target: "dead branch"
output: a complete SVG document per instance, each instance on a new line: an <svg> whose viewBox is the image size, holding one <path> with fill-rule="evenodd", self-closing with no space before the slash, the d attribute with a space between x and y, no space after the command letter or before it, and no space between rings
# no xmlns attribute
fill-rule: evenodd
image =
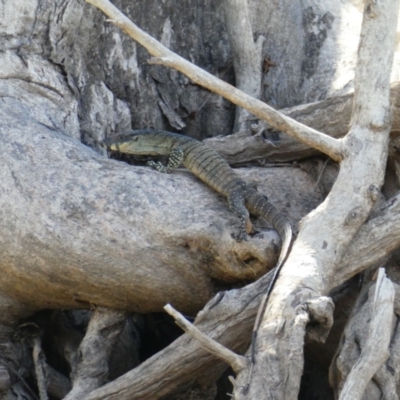
<svg viewBox="0 0 400 400"><path fill-rule="evenodd" d="M85 400L119 400L141 399L158 393L160 397L164 396L172 392L181 385L197 377L199 378L212 372L216 374L226 367L204 351L196 340L185 334L165 349L123 376L89 394ZM267 275L256 282L243 288L226 292L211 300L205 308L199 314L196 320L196 325L203 333L229 348L240 354L246 349L250 342L252 328L260 300L274 271L270 271ZM351 245L341 264L341 278L335 280L336 284L341 283L368 266L373 265L381 260L384 251L387 256L395 248L400 247L400 228L398 222L400 215L400 201L396 200L393 205L390 200L382 210L382 214L364 225ZM168 370L168 380L163 379L166 369ZM353 275L347 274L346 267L353 271ZM202 361L200 366L197 360L201 357ZM394 229L398 230L392 235ZM212 306L219 301L218 305Z"/></svg>
<svg viewBox="0 0 400 400"><path fill-rule="evenodd" d="M200 343L188 334L184 334L169 346L124 375L112 382L94 391L84 398L87 400L123 400L152 398L161 398L177 389L181 385L196 378L205 381L214 381L226 368L226 364L216 358L201 347ZM250 343L251 332L258 306L263 293L268 285L273 272L270 272L257 281L240 289L231 290L218 294L216 298L212 299L197 316L195 324L198 329L209 337L239 354L243 353ZM167 370L168 379L164 379Z"/></svg>
<svg viewBox="0 0 400 400"><path fill-rule="evenodd" d="M318 151L281 132L277 131L266 124L260 123L265 126L256 133L246 130L227 136L221 136L207 139L204 141L214 148L231 164L241 165L253 161L284 162L302 159L319 153ZM279 110L283 114L301 123L335 138L342 138L348 131L350 122L353 99L353 93L347 95L329 98L318 102L300 105ZM394 83L391 89L391 96L393 117L391 130L393 138L397 137L400 130L400 83Z"/></svg>
<svg viewBox="0 0 400 400"><path fill-rule="evenodd" d="M380 288L378 282L367 282L365 286L359 295L343 333L340 345L330 367L330 382L335 392L337 398L339 398L339 392L344 390L344 385L349 382L350 375L356 369L365 369L365 375L350 383L356 385L353 395L357 398L361 394L360 386L367 386L365 392L370 400L383 398L394 400L399 399L397 394L399 363L399 353L396 347L399 343L399 334L397 326L393 319L398 312L398 307L400 296L400 287L390 282L391 288ZM371 341L372 320L375 313L386 313L386 320L382 322L383 327L376 327L377 331L382 329L382 334L375 338L372 348L372 353L380 353L372 357L369 364L364 366L360 365L362 358L367 358ZM373 376L372 380L368 379L379 358L389 353L389 359L380 366ZM387 302L378 306L375 303L376 294L380 289ZM389 296L395 291L394 302L394 310L388 305L393 303ZM390 346L390 354L387 346L381 345L381 341ZM374 318L378 319L385 317L382 315Z"/></svg>
<svg viewBox="0 0 400 400"><path fill-rule="evenodd" d="M366 2L358 57L352 120L350 131L343 140L345 147L345 157L340 164L340 173L327 199L315 210L304 219L297 239L282 271L261 324L257 344L258 354L254 368L253 378L248 396L252 398L293 398L297 396L304 364L297 355L302 353L304 332L294 332L293 323L297 317L299 307L311 299L328 293L335 275L337 266L355 235L367 218L377 199L376 193L382 185L386 163L390 123L389 85L394 49L397 21L398 1L389 1L381 3ZM246 378L243 372L237 376L238 386L243 386ZM376 38L384 29L387 34L384 43ZM370 99L376 92L379 103L371 102ZM238 393L235 398L242 399L242 394Z"/></svg>
<svg viewBox="0 0 400 400"><path fill-rule="evenodd" d="M191 336L199 342L202 347L210 353L214 355L222 360L232 367L233 370L237 373L247 367L248 363L247 359L236 354L209 337L203 333L193 325L189 322L178 312L174 308L167 304L164 308L175 320L177 324Z"/></svg>
<svg viewBox="0 0 400 400"><path fill-rule="evenodd" d="M194 315L216 292L215 280L230 282L256 279L275 265L278 250L276 233L261 225L260 233L247 242L238 243L231 235L237 228L238 220L229 210L224 199L218 198L212 190L199 182L188 171L179 171L162 179L159 173L143 167L133 167L121 162L106 159L80 143L50 129L28 117L22 104L15 99L3 98L0 113L3 129L0 133L0 139L3 145L0 155L1 164L8 166L2 170L2 182L8 192L0 200L3 229L0 239L4 260L0 267L3 293L13 293L15 301L22 302L0 315L0 322L7 318L12 325L19 317L38 309L49 308L86 308L93 304L140 312L159 311L169 301L182 312ZM297 168L290 168L288 177L281 168L266 170L260 169L237 171L247 181L254 181L273 203L282 203L281 212L285 214L293 225L322 200L322 194L312 189L313 182L307 174ZM25 289L15 294L12 290L21 284ZM290 188L290 204L284 201L288 194L287 184ZM11 229L17 229L17 234L9 235ZM27 227L35 235L26 233ZM115 285L119 290L108 290ZM11 205L9 198L16 200ZM158 273L154 274L155 265Z"/></svg>
<svg viewBox="0 0 400 400"><path fill-rule="evenodd" d="M236 88L257 99L260 99L262 79L262 51L265 38L261 35L258 37L256 42L254 42L247 1L239 0L225 0L223 4L227 31L232 52L235 75L235 82ZM249 128L251 115L247 110L237 107L235 115L234 132Z"/></svg>
<svg viewBox="0 0 400 400"><path fill-rule="evenodd" d="M113 5L107 0L86 0L86 1L102 10L111 20L115 24L125 31L126 33L143 46L156 58L149 61L152 64L159 64L176 69L189 77L193 82L221 95L235 104L244 108L258 117L265 120L272 126L285 132L310 146L319 150L328 155L336 161L340 161L343 155L341 142L322 133L301 124L289 118L284 116L266 104L246 94L189 62L171 51L149 35L140 29Z"/></svg>
<svg viewBox="0 0 400 400"><path fill-rule="evenodd" d="M81 398L105 383L108 377L108 362L112 349L122 330L125 322L126 312L122 311L111 310L99 307L95 309L92 315L85 335L79 348L79 358L77 364L71 372L73 384L72 389L63 400L75 400Z"/></svg>
<svg viewBox="0 0 400 400"><path fill-rule="evenodd" d="M271 114L267 117L247 108L279 129L280 124L284 130L316 148L324 151L336 160L341 160L345 156L341 164L341 170L333 189L326 202L304 220L299 236L284 269L278 286L275 291L262 327L260 345L263 350L256 364L257 372L254 376L250 397L260 398L266 394L280 398L292 398L297 395L303 362L294 354L301 354L304 329L294 331L293 323L296 319L296 305L304 304L307 300L328 292L335 273L335 268L343 256L354 236L369 214L376 200L371 187L379 188L382 183L388 143L390 114L389 99L389 76L392 63L398 4L394 1L382 4L367 3L365 10L362 39L360 46L351 130L343 142L346 147L344 152L340 141L330 141L312 131L306 130L310 136L306 139L286 123L286 119L280 116L272 123ZM150 48L155 45L153 53L158 59L152 62L175 67L182 72L189 64L152 42ZM134 26L128 26L144 45L149 39ZM207 86L222 94L220 83L209 79ZM201 72L194 68L191 78L195 83L200 83ZM237 99L235 90L230 89L232 96L227 97L236 104L245 105ZM127 28L130 20L120 18L116 23ZM379 103L368 101L379 90ZM385 36L378 41L375 36L377 32L385 32ZM258 104L246 97L241 97L251 105ZM279 341L275 333L279 331ZM114 14L113 20L120 14ZM296 357L297 363L291 362ZM291 338L295 339L289 344ZM368 102L368 107L363 106Z"/></svg>
<svg viewBox="0 0 400 400"><path fill-rule="evenodd" d="M33 338L33 359L35 367L35 371L37 382L39 392L40 400L48 400L47 389L48 384L46 379L45 370L46 370L45 365L46 364L42 348L41 341L39 334Z"/></svg>
<svg viewBox="0 0 400 400"><path fill-rule="evenodd" d="M387 359L389 356L389 346L391 337L393 320L394 288L392 282L386 276L383 268L380 268L375 288L375 295L373 300L372 313L368 338L363 349L360 357L348 375L342 391L338 400L345 400L349 399L356 400L361 400L363 396L368 383L375 373Z"/></svg>
<svg viewBox="0 0 400 400"><path fill-rule="evenodd" d="M337 272L333 280L333 287L338 286L356 274L371 266L383 261L386 257L399 247L400 243L400 228L398 223L398 219L400 214L400 192L397 195L387 201L382 207L379 213L373 218L369 220L360 228L346 253L337 268Z"/></svg>

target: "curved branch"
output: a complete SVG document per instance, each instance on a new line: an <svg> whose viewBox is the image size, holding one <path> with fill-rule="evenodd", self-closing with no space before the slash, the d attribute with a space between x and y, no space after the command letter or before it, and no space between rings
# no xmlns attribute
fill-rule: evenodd
<svg viewBox="0 0 400 400"><path fill-rule="evenodd" d="M116 25L122 29L131 37L138 42L148 50L150 54L157 58L150 59L149 64L159 64L176 69L189 77L193 82L221 95L235 104L244 108L260 118L266 120L269 124L275 128L283 131L301 141L311 147L313 147L328 155L336 161L340 161L343 157L342 141L331 137L306 126L290 118L283 115L266 104L244 93L233 86L217 78L186 60L168 49L155 39L140 29L128 18L107 0L86 0L86 1L102 10L111 20Z"/></svg>

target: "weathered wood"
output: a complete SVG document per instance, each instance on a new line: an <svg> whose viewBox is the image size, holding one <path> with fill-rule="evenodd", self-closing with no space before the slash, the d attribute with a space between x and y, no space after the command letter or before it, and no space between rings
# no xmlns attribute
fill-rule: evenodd
<svg viewBox="0 0 400 400"><path fill-rule="evenodd" d="M391 369L398 360L397 352L389 351L398 341L396 329L393 320L395 316L393 308L394 300L398 301L400 293L398 285L395 285L381 273L381 275L376 282L368 282L362 291L349 318L341 340L340 345L330 367L330 380L337 397L346 398L367 398L372 400L382 398L397 399L396 388L397 375ZM366 396L362 397L364 390ZM385 361L390 356L389 360Z"/></svg>
<svg viewBox="0 0 400 400"><path fill-rule="evenodd" d="M351 128L344 140L331 139L313 130L305 129L247 97L198 70L182 59L176 56L140 30L106 2L90 1L98 5L121 26L158 58L152 62L176 68L187 74L195 82L226 96L230 100L246 108L275 127L283 130L306 143L324 152L341 163L341 170L327 201L304 220L298 238L288 259L264 322L259 348L261 362L257 361L249 396L256 398L267 398L277 396L281 398L292 398L297 395L302 368L302 357L296 357L297 363L291 362L295 354L301 354L302 343L292 325L297 313L295 305L299 307L309 299L328 291L337 265L360 226L364 223L377 199L376 193L383 182L390 125L389 88L390 69L392 65L398 5L396 1L379 4L366 3L357 67L354 103ZM243 373L238 375L239 387L245 387ZM376 103L368 100L375 95L380 101ZM276 330L280 331L279 342L276 337ZM385 32L384 37L380 38L378 32ZM234 394L239 398L244 394L239 392ZM289 344L292 337L294 345ZM290 362L290 374L287 368ZM340 236L334 233L341 232Z"/></svg>
<svg viewBox="0 0 400 400"><path fill-rule="evenodd" d="M96 389L107 381L108 377L108 364L112 350L124 326L125 322L126 312L122 311L111 310L99 307L95 309L92 315L84 337L79 347L79 355L75 365L72 365L72 389L63 400L74 400L82 398L88 393Z"/></svg>
<svg viewBox="0 0 400 400"><path fill-rule="evenodd" d="M394 288L392 282L386 277L383 267L379 271L375 289L374 297L371 296L371 312L368 337L363 347L359 358L346 378L343 388L340 394L339 400L362 400L366 388L370 380L376 372L389 357L389 346L391 337L393 320L394 316L393 310L394 296Z"/></svg>
<svg viewBox="0 0 400 400"><path fill-rule="evenodd" d="M258 335L257 346L258 355L254 368L253 377L249 393L235 392L235 399L254 398L267 399L271 398L280 399L295 398L298 393L303 367L303 359L297 355L302 353L304 332L296 331L293 324L302 308L309 300L329 292L338 265L355 235L367 218L378 198L377 193L383 182L390 130L390 106L389 91L390 73L392 65L397 23L398 1L387 1L378 3L366 2L357 64L354 103L350 130L344 139L339 139L343 146L344 158L341 162L339 175L327 199L303 220L299 233L273 293ZM246 380L245 373L241 372L236 379L240 387L244 387ZM371 102L370 98L375 95L379 102Z"/></svg>
<svg viewBox="0 0 400 400"><path fill-rule="evenodd" d="M86 396L84 400L122 400L152 398L160 398L176 390L187 382L197 378L205 382L214 380L227 366L201 347L197 340L185 333L169 346L141 364L141 365L112 382L98 389ZM216 296L207 305L196 317L195 326L208 336L237 353L243 353L250 343L251 332L255 317L263 292L268 285L272 273L270 272L257 281L240 289L230 290Z"/></svg>
<svg viewBox="0 0 400 400"><path fill-rule="evenodd" d="M0 113L2 122L0 160L5 167L1 171L0 213L3 229L0 235L2 254L1 270L3 291L12 294L15 299L30 304L31 309L49 308L88 307L90 303L143 312L160 310L169 301L182 311L193 313L199 310L216 291L213 279L232 281L255 279L275 264L278 250L276 232L265 230L248 242L237 243L231 235L237 228L237 218L228 210L226 202L188 172L183 171L167 176L143 167L134 167L112 160L108 160L74 140L59 134L35 122L17 100L2 98ZM263 169L240 172L244 179L258 184L260 192L266 193L274 203L282 203L288 209L280 208L296 226L293 217L298 220L321 201L306 173L297 168L289 169L291 177L282 178L283 169L268 169L268 176ZM287 195L286 184L293 191L289 196L290 202L284 201ZM306 186L309 193L303 198ZM269 187L276 187L270 194ZM119 290L108 290L116 286Z"/></svg>
<svg viewBox="0 0 400 400"><path fill-rule="evenodd" d="M317 150L306 145L283 132L273 129L267 124L261 121L257 131L246 130L227 136L222 136L206 139L205 142L213 146L229 163L238 165L256 161L261 164L269 162L284 162L302 159L319 153ZM326 99L318 102L300 105L279 110L282 113L303 124L325 133L335 138L341 138L348 132L354 94L352 93ZM399 83L394 83L391 89L392 113L393 117L391 131L392 141L397 140L400 130L400 87Z"/></svg>
<svg viewBox="0 0 400 400"><path fill-rule="evenodd" d="M136 254L129 253L131 249L126 250L129 247L129 239L125 242L122 239L123 234L136 227L137 230L144 229L144 225L127 224L126 230L120 235L118 242L109 243L104 248L101 239L98 246L102 251L92 264L88 254L86 256L81 255L95 248L85 247L87 243L83 243L86 236L91 238L97 237L98 231L88 229L85 221L79 221L79 216L88 216L82 209L76 208L69 214L76 226L80 224L83 230L74 230L74 224L67 220L67 223L63 225L68 233L54 229L53 221L45 211L50 207L54 214L60 213L60 208L50 206L56 199L64 198L60 187L51 183L59 179L62 184L69 180L73 182L72 187L60 186L68 191L75 190L73 184L78 186L88 182L82 179L75 168L71 176L71 164L82 165L82 174L86 174L91 179L99 178L101 190L108 192L114 183L109 180L108 185L102 185L106 181L102 180L102 173L91 175L91 169L107 169L103 164L91 163L93 153L90 152L90 161L84 158L88 154L87 149L79 146L72 146L76 155L83 154L81 159L78 156L70 163L65 158L57 164L58 173L45 175L48 179L42 181L37 177L41 176L43 170L39 168L41 162L47 169L52 156L61 153L64 146L68 147L68 141L51 141L56 147L51 147L50 141L47 141L51 151L47 151L44 145L39 151L44 151L44 157L30 164L24 157L32 157L34 159L37 156L32 147L36 146L38 136L32 133L29 126L32 120L25 120L29 110L34 113L34 117L40 124L32 123L35 131L51 138L50 131L43 128L40 124L47 126L50 130L53 129L53 135L58 136L54 131L64 132L78 139L81 136L86 143L97 143L96 138L101 139L106 134L125 125L130 124L132 111L132 120L139 124L139 114L141 123L160 123L162 113L157 107L146 107L144 111L142 105L143 97L137 96L138 91L142 96L151 96L154 94L154 86L141 86L140 89L133 90L136 84L139 88L139 75L146 76L146 70L137 66L136 46L122 46L123 36L119 31L111 27L110 24L103 24L103 19L99 13L93 13L89 7L80 7L85 3L77 1L66 2L53 2L50 6L47 2L39 4L41 8L38 9L29 5L23 14L23 18L14 18L14 13L4 13L4 10L10 10L11 3L3 4L2 12L6 16L0 24L6 24L7 39L1 42L9 50L2 53L2 98L20 98L27 107L23 112L18 112L19 106L16 102L9 107L5 107L1 120L12 121L12 124L20 128L14 131L9 126L2 126L5 138L9 133L11 138L3 143L7 151L11 150L24 166L20 169L14 167L17 165L11 162L9 158L2 158L2 165L10 165L18 179L26 174L27 177L24 181L19 180L18 190L7 190L18 182L17 181L3 181L2 194L8 201L11 196L17 205L17 212L7 215L7 212L11 207L6 201L3 203L10 208L1 214L2 220L13 221L14 224L5 225L3 229L10 232L9 227L16 227L12 232L12 240L2 242L1 248L6 249L8 257L6 261L12 262L3 268L11 266L12 272L20 275L25 262L28 262L27 274L24 279L13 281L15 284L13 294L22 299L25 303L38 295L38 303L34 304L32 309L23 309L23 313L19 307L13 307L18 313L14 314L7 308L12 302L6 302L3 308L8 315L2 314L2 320L13 325L17 319L33 309L40 307L64 307L65 304L69 307L89 306L90 301L101 301L100 298L92 295L107 287L107 295L110 295L110 304L124 304L127 307L139 307L139 302L146 302L150 300L144 297L137 299L137 303L132 302L135 285L129 286L126 281L134 281L137 277L135 269L132 267ZM108 262L108 268L113 271L114 264L108 258L103 264L96 264L101 261L102 254L110 254L118 248L134 257L128 256L123 274L121 267L116 270L121 272L118 278L96 286L96 279L103 275L106 270L105 264ZM234 253L234 259L249 262L254 252L258 255L258 249L264 248L266 241L271 243L270 254L266 256L263 254L257 263L261 264L266 260L269 266L273 265L275 252L272 249L272 242L278 240L274 233L259 242L259 244L249 243L240 250L240 255ZM292 209L295 202L298 206L300 202L294 201L296 191L302 191L306 181L296 183L296 177L304 177L304 174L296 172L288 179L286 184L291 188L283 191L282 195L274 188L272 195L267 191L266 193L281 204L287 204L286 193L290 199ZM221 229L227 233L229 243L235 243L230 241L229 235L236 224L234 218L231 219L226 211L224 202L216 200L212 193L210 195L213 200L207 203L209 207L215 207L215 201L218 204L212 215L205 216L205 218L214 218L213 221L228 221ZM170 184L165 192L168 196L182 197L181 193L187 193L185 187L180 185L180 179L187 180L187 188L195 187L197 183L194 179L186 178L186 174L179 174L181 178L171 177ZM23 236L30 232L34 238L43 241L41 243L37 243L36 251L33 253L34 260L26 260L22 255L22 249L25 245L28 252L29 241L21 242L17 233L21 233ZM93 46L93 43L101 42L98 39L100 35L109 35L116 44L110 47L110 53L98 52ZM83 267L80 272L86 275L75 276L76 266L71 267L68 262L67 251L63 252L59 250L71 250L75 254L73 249L81 251L77 258L73 257L70 259ZM57 266L57 262L61 262L60 268L44 270L45 263L43 251L47 256L53 248L54 254L61 254L61 260L48 258L49 266ZM121 178L128 176L128 184L133 184L142 178L140 174L128 172L128 166L121 171ZM276 178L267 182L263 189L277 185L285 179L285 174L282 175L273 171L272 174ZM55 296L55 287L61 292L77 283L80 292L77 298L74 291L68 291L62 295L62 298ZM32 56L36 49L40 49L40 54L51 54L51 62L41 63L38 56ZM238 276L247 280L248 270L244 271L238 266L235 272L228 272L229 277ZM168 42L168 37L173 30L166 20L163 30L163 44ZM390 238L384 232L383 236L377 236L382 242L390 247L398 238ZM190 299L193 310L197 310L209 297L205 296L197 302L192 298ZM198 260L197 266L213 269L214 265L209 263L209 258ZM173 110L173 96L167 96L166 91L163 91L163 100ZM252 179L253 172L262 182L264 170L246 173L247 178ZM128 91L133 104L131 110L120 99L124 99ZM176 286L170 286L171 292L166 297L178 295L173 290L180 286L184 287L186 282L182 280ZM221 245L221 231L211 235L211 240L216 240L216 245ZM66 23L70 15L74 16L69 19L75 21L76 30L69 29ZM30 225L31 219L35 212L40 216L38 225ZM124 70L124 79L118 80L112 71ZM40 274L41 290L37 290L32 283ZM79 240L72 245L67 234L76 234ZM78 55L89 54L88 58L93 58L93 61L88 68L85 63L88 60ZM286 47L284 52L281 49L285 47L273 44L282 53L282 57L286 57L285 52L292 54ZM41 37L49 37L51 42L50 48L43 44ZM187 271L189 256L181 263L182 271ZM88 282L88 297L80 283L80 281ZM190 236L194 232L182 225L182 232ZM43 240L47 234L53 238L60 235L55 242ZM1 282L11 288L11 283L6 280L14 277L1 275L6 278ZM195 200L210 194L207 190L200 191L203 196L194 195ZM51 18L58 22L50 26L47 25L49 13ZM115 203L115 207L125 207L129 201ZM296 36L296 40L302 40L303 36L300 32L290 34ZM197 218L185 220L185 215L178 214L178 217L185 221L197 221ZM104 82L95 81L99 76L108 75ZM105 214L106 218L115 219L115 212ZM115 300L120 295L115 293L112 288L119 290L119 285L122 285L120 297ZM89 41L82 32L93 32ZM219 246L218 251L224 253L229 247ZM97 29L91 29L91 25L105 27L99 32ZM104 224L100 224L103 230L113 229L114 225L106 227ZM387 254L388 248L379 249L379 254ZM155 236L159 234L168 236L170 232L158 231ZM117 217L117 223L123 224L126 219ZM288 83L293 76L284 76L283 80ZM159 301L155 306L157 310L164 299L159 298ZM25 133L31 135L31 140L25 138L21 140ZM251 264L252 272L261 272ZM93 218L92 228L98 221L94 221L93 213L88 215ZM213 103L219 106L223 103L219 99ZM18 206L19 201L22 197L24 207ZM298 65L300 70L301 64L291 60L291 64ZM6 176L7 167L4 167L2 178ZM307 197L302 197L300 203L308 201ZM159 251L162 252L161 246L167 244L160 241ZM95 271L91 278L88 275L89 270ZM150 241L155 241L154 235L147 238ZM24 73L35 69L36 74ZM20 32L13 29L19 24ZM352 267L355 268L356 260L352 260ZM20 218L21 224L15 225L15 222ZM148 228L151 231L155 225L150 224ZM77 44L69 39L74 36ZM54 68L54 75L47 72ZM37 176L30 170L37 169ZM100 238L107 236L100 231ZM212 286L209 295L215 292ZM316 61L314 55L308 58ZM372 262L374 255L366 262ZM10 117L14 112L15 121ZM321 62L328 57L320 57ZM130 199L132 204L136 204L134 199ZM201 272L200 276L210 276ZM290 6L291 2L281 3ZM300 14L300 27L303 22ZM182 208L188 205L179 203ZM46 293L47 286L52 290ZM101 195L100 191L95 193L96 196ZM42 196L45 191L49 197ZM302 205L297 208L308 209ZM204 248L199 249L198 253L203 252ZM370 253L358 254L359 257ZM343 280L344 272L339 275ZM356 267L361 270L363 267L359 265ZM91 196L84 195L93 201ZM208 225L204 232L211 228ZM172 252L163 256L169 257ZM25 24L33 21L33 25ZM136 194L128 190L128 194ZM176 221L168 221L175 225ZM203 209L196 208L200 213ZM131 245L135 246L139 244L136 242ZM22 2L17 2L19 8ZM148 7L147 1L143 7ZM19 124L18 120L26 123ZM66 247L62 248L61 241ZM147 75L151 81L151 74ZM182 297L190 293L183 293ZM88 18L84 17L87 11ZM15 39L12 39L12 35L15 34ZM29 293L23 294L26 289ZM126 295L125 301L121 298ZM99 59L105 60L103 64ZM79 108L79 121L78 121L78 108ZM226 271L219 272L224 275ZM206 100L201 99L201 104ZM199 236L194 236L197 241ZM154 104L157 104L157 96ZM21 149L21 157L18 149ZM134 171L142 171L135 168ZM178 182L178 190L175 185ZM129 219L129 213L125 215ZM158 289L163 290L160 285ZM145 111L152 109L152 112ZM18 192L19 189L24 195ZM338 47L338 43L333 44ZM123 185L118 186L123 189ZM45 225L48 229L43 229ZM261 235L266 235L265 231ZM15 240L17 244L11 242ZM113 178L118 179L116 175Z"/></svg>
<svg viewBox="0 0 400 400"><path fill-rule="evenodd" d="M235 75L235 87L255 98L260 100L262 83L262 66L263 44L265 40L264 36L260 35L255 42L253 38L253 33L251 25L249 9L247 0L224 0L223 4L227 31L230 45L232 50L233 63ZM238 107L236 109L233 133L250 127L251 114L245 109Z"/></svg>
<svg viewBox="0 0 400 400"><path fill-rule="evenodd" d="M33 338L33 350L32 354L35 367L35 372L37 384L38 387L40 400L48 400L47 388L48 384L47 379L45 373L45 356L43 351L40 337L38 335Z"/></svg>
<svg viewBox="0 0 400 400"><path fill-rule="evenodd" d="M260 118L266 120L274 127L282 130L312 147L316 148L332 157L336 161L341 160L343 155L340 142L326 135L311 128L305 126L281 114L266 104L250 96L221 80L217 78L172 52L155 39L140 29L113 5L107 0L85 0L89 3L99 8L118 26L124 30L129 35L143 46L156 58L151 59L148 63L167 66L178 70L186 75L195 83L223 96L235 104L244 108Z"/></svg>
<svg viewBox="0 0 400 400"><path fill-rule="evenodd" d="M248 360L245 358L236 354L209 337L203 333L183 317L183 315L178 312L172 307L169 304L164 307L168 314L169 314L174 318L176 322L182 329L199 342L202 347L210 353L219 358L226 363L231 366L235 373L237 373L248 366Z"/></svg>
<svg viewBox="0 0 400 400"><path fill-rule="evenodd" d="M204 351L196 340L185 334L165 349L119 379L100 388L89 395L87 400L107 399L124 400L144 398L158 393L160 397L164 396L176 390L176 388L195 378L207 377L223 370L224 366L213 357ZM251 331L260 300L272 274L272 271L256 282L243 288L226 292L222 298L219 294L200 312L196 322L197 328L223 345L241 354L250 343ZM367 222L359 232L341 262L340 277L335 279L336 284L340 284L363 269L378 262L386 255L390 254L392 249L400 247L400 228L397 221L400 216L400 201L389 201L382 210L382 214ZM346 267L353 271L353 275L347 274ZM200 366L197 360L201 357L202 361ZM168 379L163 379L167 370ZM383 225L388 230L382 230ZM400 295L395 298L400 299Z"/></svg>

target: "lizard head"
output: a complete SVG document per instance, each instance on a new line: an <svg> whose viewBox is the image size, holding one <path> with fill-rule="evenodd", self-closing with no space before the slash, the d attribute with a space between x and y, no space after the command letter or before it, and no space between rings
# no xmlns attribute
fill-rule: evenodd
<svg viewBox="0 0 400 400"><path fill-rule="evenodd" d="M129 154L142 155L168 155L170 151L171 146L169 142L159 131L147 130L141 130L139 131L129 131L106 139L102 142L111 150Z"/></svg>

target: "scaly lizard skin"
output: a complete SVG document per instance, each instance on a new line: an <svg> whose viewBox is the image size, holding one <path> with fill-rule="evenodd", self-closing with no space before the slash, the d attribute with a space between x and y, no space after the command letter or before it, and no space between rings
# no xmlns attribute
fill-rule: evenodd
<svg viewBox="0 0 400 400"><path fill-rule="evenodd" d="M164 131L154 130L137 130L124 133L105 140L104 142L111 150L129 154L142 155L159 155L170 156L166 167L159 162L149 161L149 165L161 172L170 173L182 164L204 182L218 192L227 197L229 208L241 219L241 228L237 240L246 240L248 235L253 231L252 225L248 213L263 217L270 222L280 235L282 242L282 247L279 259L272 279L259 308L253 332L252 357L254 363L254 354L256 334L269 297L280 270L287 256L291 244L292 232L290 224L268 200L267 197L257 192L255 188L247 184L232 170L228 164L216 151L204 144L190 137Z"/></svg>

